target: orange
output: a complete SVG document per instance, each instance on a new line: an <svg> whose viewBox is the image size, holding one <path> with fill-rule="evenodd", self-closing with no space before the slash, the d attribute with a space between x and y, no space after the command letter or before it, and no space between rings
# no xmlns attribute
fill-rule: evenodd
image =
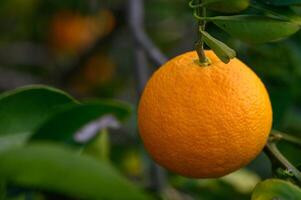
<svg viewBox="0 0 301 200"><path fill-rule="evenodd" d="M49 38L52 48L56 50L61 52L76 53L80 53L90 47L98 38L102 38L110 33L114 27L115 23L115 19L111 11L104 10L95 16L83 16L78 13L76 13L69 11L60 12L54 16L50 23L50 33Z"/></svg>
<svg viewBox="0 0 301 200"><path fill-rule="evenodd" d="M138 123L141 137L147 150L155 161L169 170L184 176L196 178L214 178L223 176L244 166L254 159L262 150L267 140L272 124L272 109L268 93L264 85L254 72L238 59L233 59L226 65L211 51L206 51L207 56L213 63L207 67L200 66L197 62L198 58L196 52L189 52L172 59L155 72L147 84L140 101L138 112Z"/></svg>

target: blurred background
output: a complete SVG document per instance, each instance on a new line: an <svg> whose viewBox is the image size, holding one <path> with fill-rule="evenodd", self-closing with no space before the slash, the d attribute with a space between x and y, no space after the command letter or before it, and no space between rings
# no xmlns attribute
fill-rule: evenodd
<svg viewBox="0 0 301 200"><path fill-rule="evenodd" d="M130 103L135 108L144 84L150 74L159 67L159 63L145 58L146 52L133 40L133 34L129 27L129 8L128 1L117 0L0 0L0 88L1 92L30 84L44 84L61 88L79 99L108 98L119 99ZM107 157L124 175L138 184L167 199L249 199L251 191L256 183L263 179L271 176L270 164L266 156L262 154L246 168L223 178L216 180L190 180L164 171L153 164L144 149L137 133L136 117L135 113L120 130L110 131L107 148ZM249 65L262 79L266 85L271 96L274 112L274 128L283 131L298 135L301 129L301 47L301 33L297 33L292 38L275 43L253 46L232 38L209 23L208 30L211 34L220 39L236 50L239 58ZM158 48L168 58L193 49L196 38L196 24L186 0L146 0L145 5L145 19L143 25L147 34ZM296 165L301 164L301 158L294 147L283 143L280 146L284 154Z"/></svg>

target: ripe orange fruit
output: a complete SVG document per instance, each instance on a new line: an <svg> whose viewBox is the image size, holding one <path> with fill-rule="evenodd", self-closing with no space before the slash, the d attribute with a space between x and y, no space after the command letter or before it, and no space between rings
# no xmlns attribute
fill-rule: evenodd
<svg viewBox="0 0 301 200"><path fill-rule="evenodd" d="M207 67L202 67L197 62L198 58L196 52L189 52L172 59L157 71L148 82L141 99L138 110L138 122L140 134L146 148L154 160L167 169L184 176L198 178L213 178L222 176L232 172L246 165L261 152L267 140L272 125L272 110L269 96L264 85L254 72L238 59L233 59L226 65L211 51L206 51L207 56L213 63Z"/></svg>

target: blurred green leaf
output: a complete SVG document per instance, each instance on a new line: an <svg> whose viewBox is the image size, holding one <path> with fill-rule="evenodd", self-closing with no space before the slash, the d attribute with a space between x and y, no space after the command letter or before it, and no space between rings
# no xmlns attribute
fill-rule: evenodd
<svg viewBox="0 0 301 200"><path fill-rule="evenodd" d="M222 0L203 0L202 2L203 4L207 4L207 7L212 10L224 13L237 13L242 11L248 8L250 4L250 0L226 0L228 1Z"/></svg>
<svg viewBox="0 0 301 200"><path fill-rule="evenodd" d="M61 106L70 103L75 103L74 99L65 93L59 90L50 87L44 86L29 86L23 88L17 89L0 95L0 145L2 150L5 146L9 146L15 144L22 144L31 133L43 122Z"/></svg>
<svg viewBox="0 0 301 200"><path fill-rule="evenodd" d="M6 198L5 199L6 193L6 188L5 181L1 180L0 181L0 200L5 200Z"/></svg>
<svg viewBox="0 0 301 200"><path fill-rule="evenodd" d="M93 156L97 159L104 160L108 161L110 156L110 147L109 134L107 130L105 129L99 133L93 141L84 148L83 153L86 154Z"/></svg>
<svg viewBox="0 0 301 200"><path fill-rule="evenodd" d="M290 6L297 5L301 5L301 0L260 0L262 1L268 5L283 6Z"/></svg>
<svg viewBox="0 0 301 200"><path fill-rule="evenodd" d="M210 47L221 60L225 63L229 63L232 58L236 57L236 52L225 44L211 36L210 34L204 31L200 30L201 34L202 32L204 42Z"/></svg>
<svg viewBox="0 0 301 200"><path fill-rule="evenodd" d="M52 144L31 144L31 145L1 152L0 155L0 175L1 179L5 179L8 183L22 187L38 189L62 194L80 199L109 199L113 200L126 199L135 200L150 199L137 188L121 176L106 162L97 161L91 157L85 156L81 156L66 148Z"/></svg>
<svg viewBox="0 0 301 200"><path fill-rule="evenodd" d="M225 176L219 179L231 185L238 191L241 193L248 194L253 191L254 187L260 182L260 178L255 172L245 169L240 169L240 170Z"/></svg>
<svg viewBox="0 0 301 200"><path fill-rule="evenodd" d="M301 189L291 183L286 181L275 179L270 179L260 183L256 186L252 195L252 200L266 200L279 199L284 200L301 199Z"/></svg>
<svg viewBox="0 0 301 200"><path fill-rule="evenodd" d="M289 21L298 24L300 27L301 23L301 16L296 13L291 7L283 7L269 6L259 3L255 3L257 4L252 4L252 8L254 8L261 11L265 14L274 18L276 17L285 21Z"/></svg>
<svg viewBox="0 0 301 200"><path fill-rule="evenodd" d="M28 136L29 135L23 134L9 134L11 135L6 135L0 136L0 151L5 150L3 149L15 147L23 145L26 140L27 140Z"/></svg>
<svg viewBox="0 0 301 200"><path fill-rule="evenodd" d="M99 131L105 128L108 128L112 126L116 126L118 122L117 120L123 120L130 115L130 107L126 104L121 102L115 101L103 101L105 100L78 105L72 105L63 109L59 112L54 115L36 130L30 140L45 140L62 141L71 144L84 144L94 138Z"/></svg>
<svg viewBox="0 0 301 200"><path fill-rule="evenodd" d="M207 18L219 27L234 37L242 40L246 42L255 43L261 43L277 41L285 38L297 32L301 28L296 24L291 22L283 21L268 17L263 16L247 15L237 15L233 16L220 16Z"/></svg>
<svg viewBox="0 0 301 200"><path fill-rule="evenodd" d="M173 176L170 180L171 185L180 191L187 193L193 196L193 199L216 200L249 200L250 198L250 194L248 194L240 193L233 185L228 183L221 179L201 179L197 180L193 179L189 179L182 177Z"/></svg>

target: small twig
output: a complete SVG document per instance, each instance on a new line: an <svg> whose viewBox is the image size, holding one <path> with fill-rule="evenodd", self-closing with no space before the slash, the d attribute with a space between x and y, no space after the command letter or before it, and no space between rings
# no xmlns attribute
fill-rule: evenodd
<svg viewBox="0 0 301 200"><path fill-rule="evenodd" d="M198 25L197 32L199 37L199 41L197 43L196 48L200 61L200 63L206 63L207 61L207 59L204 50L204 44L203 35L199 32L201 31L205 31L206 27L206 21L204 20L199 20ZM206 8L204 7L201 7L197 8L197 15L200 16L205 17L206 15ZM201 0L199 0L199 3L201 3Z"/></svg>
<svg viewBox="0 0 301 200"><path fill-rule="evenodd" d="M139 96L141 95L144 88L149 78L148 62L144 48L141 45L141 43L135 42L135 52L134 50L135 56L135 74L137 82L137 91ZM139 29L143 29L144 18L143 3L142 1L138 0L139 1L134 0L130 0L129 5L129 25L131 25L134 27L139 27ZM135 38L134 31L132 31L135 40Z"/></svg>
<svg viewBox="0 0 301 200"><path fill-rule="evenodd" d="M277 147L277 142L284 138L278 133L276 134L272 133L267 144L266 145L264 151L270 159L272 163L273 171L275 171L280 168L286 170L293 175L293 179L300 185L301 185L301 174L299 170L284 157Z"/></svg>
<svg viewBox="0 0 301 200"><path fill-rule="evenodd" d="M272 136L277 137L282 140L289 142L300 147L301 147L301 138L290 135L279 131L273 130L271 134Z"/></svg>
<svg viewBox="0 0 301 200"><path fill-rule="evenodd" d="M206 27L206 14L207 16L206 7L202 4L202 0L192 0L189 2L189 6L193 9L194 9L194 15L198 22L197 32L198 38L198 40L195 45L195 49L198 55L199 59L199 64L203 66L207 66L210 65L211 62L210 62L209 58L206 57L204 49L204 41L203 37L204 37L202 32L205 31Z"/></svg>

